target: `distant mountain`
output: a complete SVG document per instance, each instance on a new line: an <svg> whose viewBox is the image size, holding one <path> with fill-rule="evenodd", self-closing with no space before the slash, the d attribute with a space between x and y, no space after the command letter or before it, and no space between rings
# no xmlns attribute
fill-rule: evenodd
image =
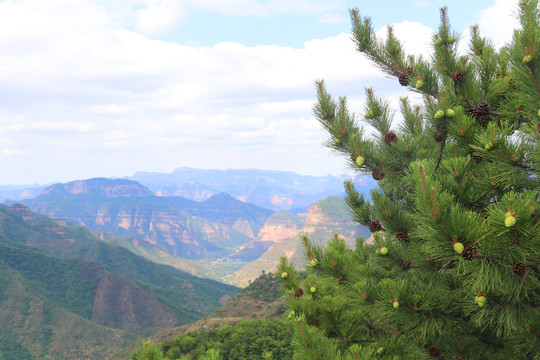
<svg viewBox="0 0 540 360"><path fill-rule="evenodd" d="M266 251L254 261L247 264L226 279L230 282L244 287L250 280L255 279L262 271L273 272L279 263L279 256L286 255L301 270L304 266L303 249L300 238L300 234L307 234L315 245L325 245L336 233L343 237L350 248L355 246L357 237L368 238L372 235L367 227L358 224L352 220L349 210L343 199L336 197L328 197L309 206L303 222L296 216L283 211L276 213L268 219L261 231L258 239L246 246L246 248L252 247L256 248L258 243L265 243Z"/></svg>
<svg viewBox="0 0 540 360"><path fill-rule="evenodd" d="M0 339L5 338L19 348L22 353L29 352L33 358L70 358L101 358L141 336L147 336L160 330L192 322L224 304L237 290L233 287L193 276L170 267L156 264L134 254L122 247L103 242L81 226L63 226L20 205L14 205L10 207L0 205Z"/></svg>
<svg viewBox="0 0 540 360"><path fill-rule="evenodd" d="M175 256L193 259L222 257L235 250L239 246L256 238L258 231L273 211L260 207L239 201L226 194L218 194L204 201L199 202L180 197L157 197L147 187L130 180L98 178L48 186L37 198L20 201L24 205L29 206L32 210L56 219L63 219L86 227L96 233L113 233L128 238L135 238L152 244Z"/></svg>
<svg viewBox="0 0 540 360"><path fill-rule="evenodd" d="M50 194L59 197L71 195L87 194L109 198L128 197L149 197L155 195L148 188L136 182L118 179L114 180L106 178L95 178L87 180L81 180L60 184L51 185L42 190L41 195L45 195Z"/></svg>
<svg viewBox="0 0 540 360"><path fill-rule="evenodd" d="M189 199L201 201L207 199L216 194L225 192L239 200L267 208L277 210L282 209L303 208L330 195L339 195L343 193L343 181L346 177L338 177L329 175L320 177L301 175L291 172L250 169L238 170L204 170L181 167L168 174L162 173L138 172L128 179L137 181L146 186L159 196L181 196ZM367 193L375 186L375 182L371 177L357 176L355 182L360 192Z"/></svg>
<svg viewBox="0 0 540 360"><path fill-rule="evenodd" d="M9 201L9 200L14 201L31 198L38 196L42 190L47 186L45 185L0 185L0 202Z"/></svg>

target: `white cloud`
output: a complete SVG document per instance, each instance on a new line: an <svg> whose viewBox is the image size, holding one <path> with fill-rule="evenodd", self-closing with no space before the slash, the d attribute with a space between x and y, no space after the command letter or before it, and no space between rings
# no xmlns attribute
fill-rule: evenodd
<svg viewBox="0 0 540 360"><path fill-rule="evenodd" d="M55 176L79 177L128 175L136 170L167 171L179 166L226 168L257 168L295 170L301 173L341 173L343 164L328 157L329 151L320 145L325 135L311 115L315 94L314 79L325 79L328 89L334 96L347 95L353 111L362 112L364 87L373 86L379 94L394 98L405 93L397 82L384 79L383 74L356 51L348 34L308 41L299 49L280 46L250 46L229 42L204 47L190 46L153 39L136 31L148 33L164 31L183 19L183 8L167 0L118 0L118 9L109 9L102 1L62 0L10 0L0 2L0 46L3 50L0 60L0 95L4 100L0 106L0 143L4 149L0 169L14 169L3 173L22 174L17 166L24 163L27 178L15 182L48 182L62 179ZM229 0L221 2L200 0L197 6L211 8L215 11L257 14L300 11L312 5L311 11L323 14L333 7L322 2L278 0L261 3L250 0ZM432 30L418 23L405 22L394 25L397 35L406 39L405 46L410 53L426 53ZM132 9L133 30L128 30L124 18L118 20L116 13L125 8ZM42 180L31 177L44 174ZM386 30L382 29L376 33L384 35Z"/></svg>
<svg viewBox="0 0 540 360"><path fill-rule="evenodd" d="M7 156L17 156L23 154L23 151L19 150L9 149L5 149L3 150L2 151L2 155Z"/></svg>
<svg viewBox="0 0 540 360"><path fill-rule="evenodd" d="M513 30L519 28L518 9L518 0L497 0L495 4L480 13L478 23L480 30L481 36L489 38L493 40L496 47L499 48L508 43L512 40Z"/></svg>
<svg viewBox="0 0 540 360"><path fill-rule="evenodd" d="M325 14L318 19L318 22L323 23L332 24L336 24L347 23L348 19L345 17L339 14Z"/></svg>
<svg viewBox="0 0 540 360"><path fill-rule="evenodd" d="M402 42L404 49L407 54L422 55L424 59L430 57L433 51L431 45L432 37L434 33L434 30L417 22L404 21L399 23L392 24L394 31L394 35ZM388 27L385 26L375 32L379 39L386 40Z"/></svg>
<svg viewBox="0 0 540 360"><path fill-rule="evenodd" d="M146 8L141 9L136 11L136 30L146 34L152 35L159 34L165 31L171 30L177 26L183 19L186 15L182 6L181 2L173 0L155 0L150 2Z"/></svg>

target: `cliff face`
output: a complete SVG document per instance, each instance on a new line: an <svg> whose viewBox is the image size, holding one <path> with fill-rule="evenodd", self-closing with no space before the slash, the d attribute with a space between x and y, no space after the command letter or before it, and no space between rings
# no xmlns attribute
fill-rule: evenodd
<svg viewBox="0 0 540 360"><path fill-rule="evenodd" d="M157 246L171 255L192 259L209 259L223 257L256 238L260 229L272 211L239 201L226 194L219 194L203 202L199 202L178 197L158 197L153 195L149 189L135 182L127 180L113 180L100 178L54 185L47 188L37 198L21 202L33 210L47 216L72 222L86 227L96 233L112 233L128 238L141 240Z"/></svg>
<svg viewBox="0 0 540 360"><path fill-rule="evenodd" d="M294 215L282 210L270 216L260 231L257 241L281 242L285 238L296 236L302 227L302 220Z"/></svg>
<svg viewBox="0 0 540 360"><path fill-rule="evenodd" d="M222 261L249 262L257 260L260 256L264 254L272 244L280 242L284 239L296 236L302 227L302 220L298 217L285 211L280 210L269 217L264 225L259 232L258 237L254 240L240 247L240 249L233 253L222 259Z"/></svg>
<svg viewBox="0 0 540 360"><path fill-rule="evenodd" d="M299 234L307 234L314 244L325 245L327 241L331 239L334 233L338 233L346 242L349 247L354 247L357 237L369 237L370 233L367 227L359 225L353 221L343 200L336 197L329 197L325 200L320 201L309 206L303 226L299 226L300 222L296 222L292 220L293 215L288 216L276 213L274 218L269 218L259 235L259 240L265 239L272 242L265 252L257 259L235 272L228 280L240 286L244 286L257 277L262 271L273 272L279 263L279 257L285 255L300 269L304 267L303 250L299 236ZM279 222L280 217L283 222Z"/></svg>

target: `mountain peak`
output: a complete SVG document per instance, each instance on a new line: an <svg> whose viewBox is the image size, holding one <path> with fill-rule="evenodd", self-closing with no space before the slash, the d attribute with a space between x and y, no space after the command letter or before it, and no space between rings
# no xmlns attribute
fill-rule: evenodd
<svg viewBox="0 0 540 360"><path fill-rule="evenodd" d="M61 184L56 184L43 189L42 194L48 194L54 192L62 192L73 195L80 194L89 194L105 196L109 198L122 197L149 197L155 195L148 188L135 181L120 179L94 178L93 179L83 180L79 180Z"/></svg>

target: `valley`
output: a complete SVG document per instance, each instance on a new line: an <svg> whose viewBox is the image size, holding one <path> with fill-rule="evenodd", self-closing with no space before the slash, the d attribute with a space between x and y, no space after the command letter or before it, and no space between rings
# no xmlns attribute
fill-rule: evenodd
<svg viewBox="0 0 540 360"><path fill-rule="evenodd" d="M299 268L303 268L299 235L306 234L317 244L324 244L335 233L340 233L352 247L358 237L369 237L369 230L352 222L342 198L327 195L307 205L291 200L289 209L270 209L241 200L226 193L213 194L199 201L178 196L158 196L147 186L129 179L94 178L46 186L34 197L0 205L0 268L2 283L0 294L0 318L4 326L0 333L3 343L0 352L16 351L20 359L55 358L105 358L131 344L130 351L142 339L157 333L157 338L170 338L179 332L212 329L241 321L262 320L281 317L285 306L277 287L271 300L260 286L276 286L273 273L281 255L286 254ZM240 297L235 297L239 287L247 287Z"/></svg>

